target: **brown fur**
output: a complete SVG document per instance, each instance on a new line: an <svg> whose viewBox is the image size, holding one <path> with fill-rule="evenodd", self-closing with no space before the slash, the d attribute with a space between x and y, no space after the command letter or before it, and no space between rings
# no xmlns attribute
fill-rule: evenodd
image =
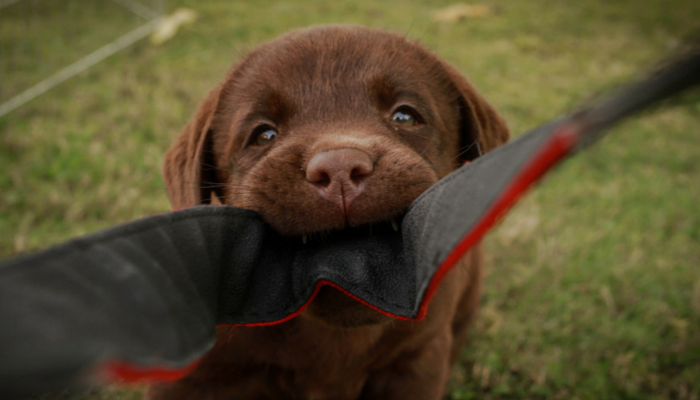
<svg viewBox="0 0 700 400"><path fill-rule="evenodd" d="M459 73L418 44L399 35L355 26L328 26L295 31L263 45L245 57L209 95L167 154L163 173L174 208L217 202L256 210L273 227L286 236L309 236L311 241L328 232L350 226L383 223L404 213L408 205L429 186L458 167L465 155L474 155L476 141L485 152L508 140L508 131L500 117ZM151 386L146 397L153 399L439 399L477 309L481 274L481 255L478 248L470 253L445 277L422 322L392 320L327 286L300 316L284 323L265 327L217 327L217 345L191 374L176 383ZM255 132L262 123L277 130L276 140L257 145ZM391 119L397 109L416 114L418 124L407 126L394 123Z"/></svg>

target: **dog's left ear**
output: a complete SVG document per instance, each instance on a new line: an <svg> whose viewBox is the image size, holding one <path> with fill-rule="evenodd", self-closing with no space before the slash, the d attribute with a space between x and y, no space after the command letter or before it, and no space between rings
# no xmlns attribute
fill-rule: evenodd
<svg viewBox="0 0 700 400"><path fill-rule="evenodd" d="M496 147L507 142L509 138L509 130L505 122L494 109L463 76L460 72L450 65L442 63L456 89L460 94L459 104L461 121L460 134L460 160L465 161L470 161L492 150Z"/></svg>
<svg viewBox="0 0 700 400"><path fill-rule="evenodd" d="M211 141L211 125L219 100L222 86L220 85L211 91L166 154L163 166L163 176L171 203L175 209L194 206L201 204L217 203L211 192L217 189L210 189L216 180Z"/></svg>

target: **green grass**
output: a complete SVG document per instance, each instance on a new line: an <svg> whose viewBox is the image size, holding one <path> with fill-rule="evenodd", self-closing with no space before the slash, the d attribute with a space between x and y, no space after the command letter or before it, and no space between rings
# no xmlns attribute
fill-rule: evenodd
<svg viewBox="0 0 700 400"><path fill-rule="evenodd" d="M0 257L32 250L123 221L165 210L169 207L159 172L164 153L203 96L247 50L294 27L341 22L357 23L409 33L461 69L505 117L514 133L521 133L630 78L679 46L698 25L700 2L689 0L604 1L498 0L484 2L495 10L490 16L448 24L430 20L432 10L453 3L446 1L307 1L302 4L279 1L231 2L170 0L170 10L184 5L199 11L200 19L159 48L145 41L127 49L0 120ZM474 335L450 386L451 399L699 399L700 393L700 97L696 92L674 102L675 107L651 112L618 126L598 145L559 168L517 206L505 221L484 240L489 262L482 311ZM133 21L124 15L104 24L100 6L86 7L86 21L70 23L47 14L40 32L7 34L6 19L16 5L0 12L2 49L8 48L8 38L50 36L70 25L79 32L81 49L95 49ZM1 92L41 78L37 60L17 57ZM111 390L100 399L133 399L139 392ZM52 9L50 1L32 1L35 10Z"/></svg>
<svg viewBox="0 0 700 400"><path fill-rule="evenodd" d="M0 60L0 76L4 77L0 89L0 101L7 100L13 95L44 78L58 69L64 67L97 48L129 30L139 26L139 18L115 2L92 0L63 0L59 2L42 0L22 0L15 5L0 9L0 51L3 56Z"/></svg>

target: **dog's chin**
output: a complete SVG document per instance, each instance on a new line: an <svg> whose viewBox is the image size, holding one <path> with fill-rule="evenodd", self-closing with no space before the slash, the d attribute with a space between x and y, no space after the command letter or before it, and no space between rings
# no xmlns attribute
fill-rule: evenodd
<svg viewBox="0 0 700 400"><path fill-rule="evenodd" d="M391 317L371 308L348 296L339 290L327 285L321 288L314 299L300 316L311 319L330 327L345 328L354 328L366 326L384 324L391 321Z"/></svg>

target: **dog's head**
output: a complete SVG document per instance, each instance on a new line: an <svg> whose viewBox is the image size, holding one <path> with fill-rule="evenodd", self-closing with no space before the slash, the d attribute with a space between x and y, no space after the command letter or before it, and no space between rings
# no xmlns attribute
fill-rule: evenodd
<svg viewBox="0 0 700 400"><path fill-rule="evenodd" d="M466 161L508 140L508 131L500 117L459 73L417 43L395 34L354 26L326 26L295 31L257 48L229 72L225 80L212 91L167 154L164 169L164 175L172 205L177 208L219 202L257 211L281 235L300 235L300 244L315 234L364 225L381 223L394 224L412 202L431 185ZM333 319L338 307L351 309L343 319L344 326L375 317L356 308L360 304L345 305L345 297L331 288L312 304L311 311L326 320ZM323 307L314 305L329 302L335 306Z"/></svg>

